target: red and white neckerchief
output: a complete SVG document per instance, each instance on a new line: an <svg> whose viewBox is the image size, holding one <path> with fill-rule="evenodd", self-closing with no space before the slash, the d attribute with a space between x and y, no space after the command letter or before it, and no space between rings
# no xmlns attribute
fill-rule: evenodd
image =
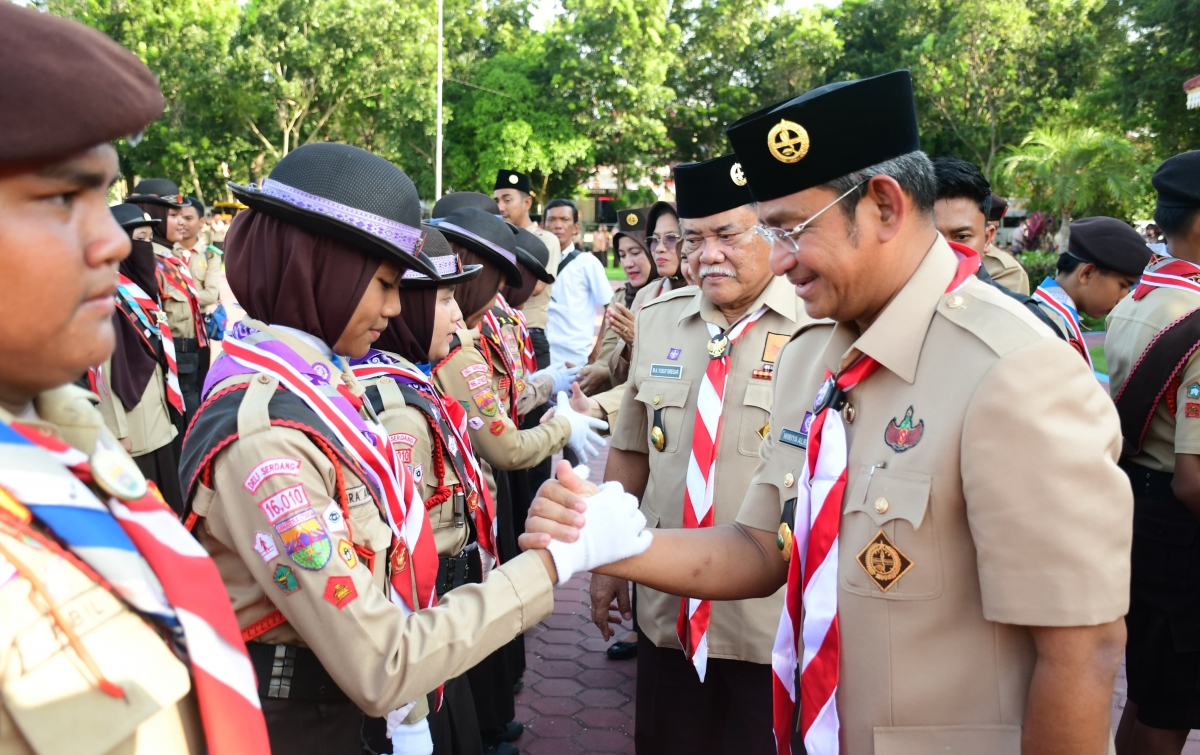
<svg viewBox="0 0 1200 755"><path fill-rule="evenodd" d="M242 365L276 378L284 387L302 400L324 421L346 450L362 467L385 497L385 514L393 534L390 581L394 592L403 600L395 602L408 612L436 605L437 551L428 517L409 476L400 462L383 426L363 420L370 432L361 433L329 398L283 358L244 340L227 336L223 348L224 353ZM415 573L416 595L408 569L410 561Z"/></svg>
<svg viewBox="0 0 1200 755"><path fill-rule="evenodd" d="M494 502L484 476L473 451L467 430L467 413L458 402L445 396L423 372L397 364L366 363L354 366L352 371L358 379L364 380L387 376L398 377L421 385L426 396L434 399L445 417L467 472L471 477L470 482L483 501L472 514L475 523L479 545L494 562L498 562L497 527Z"/></svg>
<svg viewBox="0 0 1200 755"><path fill-rule="evenodd" d="M794 539L787 575L783 608L772 653L773 723L778 755L790 755L796 701L796 672L799 667L800 730L807 755L838 755L840 723L836 703L841 648L838 615L838 566L841 507L847 482L848 445L840 408L846 394L874 373L880 364L864 354L836 376L828 372L814 402L814 411L805 418L808 440L804 469L798 481L792 527ZM979 268L980 258L974 250L953 242L949 244L959 258L958 268L945 293L960 290ZM798 653L801 636L803 640L803 658Z"/></svg>
<svg viewBox="0 0 1200 755"><path fill-rule="evenodd" d="M514 355L508 348L505 342L504 324L492 308L486 313L480 325L480 333L483 341L481 350L492 365L487 352L487 342L491 342L498 352L507 374L507 391L504 387L505 379L500 377L501 391L500 401L505 402L509 414L516 421L519 417L516 405L517 399L524 386L524 367L518 355ZM503 297L497 294L497 306Z"/></svg>
<svg viewBox="0 0 1200 755"><path fill-rule="evenodd" d="M1174 288L1200 294L1200 266L1190 262L1176 258L1154 255L1133 293L1133 300L1139 300L1156 288Z"/></svg>
<svg viewBox="0 0 1200 755"><path fill-rule="evenodd" d="M513 320L516 325L522 346L522 361L526 373L531 374L537 370L536 355L530 331L524 313L510 306L501 294L497 294L497 303Z"/></svg>
<svg viewBox="0 0 1200 755"><path fill-rule="evenodd" d="M175 255L173 250L168 250L160 245L154 245L158 258L158 267L161 296L168 296L164 284L168 284L186 294L193 318L197 339L201 348L207 345L207 334L203 317L198 301L198 297L191 272L188 266L182 259Z"/></svg>
<svg viewBox="0 0 1200 755"><path fill-rule="evenodd" d="M1051 278L1047 277L1033 293L1033 298L1050 308L1065 320L1071 332L1070 343L1084 358L1089 368L1094 370L1092 359L1084 341L1082 329L1077 310L1073 301L1068 293L1055 281Z"/></svg>
<svg viewBox="0 0 1200 755"><path fill-rule="evenodd" d="M165 314L156 301L127 276L118 273L118 294L124 301L131 311L127 315L132 314L139 322L132 322L141 334L144 328L154 328L158 331L167 365L165 380L168 402L182 415L185 411L178 375L177 361L173 340ZM147 344L157 357L156 351L147 339Z"/></svg>
<svg viewBox="0 0 1200 755"><path fill-rule="evenodd" d="M168 628L182 632L209 753L213 755L270 755L270 745L257 690L256 677L224 584L211 558L152 486L143 498L132 501L110 497L105 505L84 486L70 500L47 499L43 492L21 501L41 519L52 521L84 516L90 536L73 548L70 538L63 542L133 607L160 618ZM12 428L33 444L41 446L85 485L95 481L87 454L38 429L13 423ZM124 543L107 531L104 517L110 513L129 540ZM157 586L140 576L147 567L157 581ZM20 501L23 491L7 488ZM136 552L129 551L127 542L132 542ZM120 689L108 692L124 696Z"/></svg>
<svg viewBox="0 0 1200 755"><path fill-rule="evenodd" d="M733 346L769 309L763 304L758 310L738 322L723 337L721 328L710 322L705 323L712 339L723 338L724 344L719 358L710 358L698 391L691 453L687 469L683 514L683 528L711 527L714 523L713 496L723 405ZM682 597L677 620L677 634L686 657L694 664L701 683L705 679L708 651L707 632L711 616L711 601Z"/></svg>

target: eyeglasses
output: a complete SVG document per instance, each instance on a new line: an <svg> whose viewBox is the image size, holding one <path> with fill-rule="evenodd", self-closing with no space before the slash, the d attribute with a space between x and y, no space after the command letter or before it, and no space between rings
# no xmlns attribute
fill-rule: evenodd
<svg viewBox="0 0 1200 755"><path fill-rule="evenodd" d="M647 241L651 250L655 249L660 245L665 245L667 249L672 250L676 249L681 239L681 235L676 233L668 233L661 236L652 236L648 237Z"/></svg>
<svg viewBox="0 0 1200 755"><path fill-rule="evenodd" d="M708 239L715 238L721 246L728 248L737 248L745 244L750 235L757 232L758 226L740 232L719 234L715 236L703 235L705 236L687 238L682 243L682 253L689 255L699 252L704 249Z"/></svg>
<svg viewBox="0 0 1200 755"><path fill-rule="evenodd" d="M753 230L770 242L773 248L776 244L780 244L789 253L794 253L798 251L798 237L812 222L828 209L836 205L867 182L870 179L864 179L818 211L806 220L789 231L781 228L756 226Z"/></svg>

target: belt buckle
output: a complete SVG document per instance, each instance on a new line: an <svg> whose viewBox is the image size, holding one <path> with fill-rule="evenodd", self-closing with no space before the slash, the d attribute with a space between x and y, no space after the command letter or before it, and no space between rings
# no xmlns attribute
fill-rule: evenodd
<svg viewBox="0 0 1200 755"><path fill-rule="evenodd" d="M272 698L287 699L290 695L290 688L295 669L296 648L287 645L281 644L275 646L275 654L272 665L271 676L267 697Z"/></svg>

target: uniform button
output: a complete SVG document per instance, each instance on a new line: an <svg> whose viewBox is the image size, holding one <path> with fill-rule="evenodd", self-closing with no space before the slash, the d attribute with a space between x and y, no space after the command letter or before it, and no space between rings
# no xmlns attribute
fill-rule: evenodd
<svg viewBox="0 0 1200 755"><path fill-rule="evenodd" d="M947 307L954 309L962 308L964 305L964 299L960 296L956 295L951 297L947 301Z"/></svg>
<svg viewBox="0 0 1200 755"><path fill-rule="evenodd" d="M394 379L389 376L384 376L386 377L381 378L380 383L386 384L390 384L395 381L392 380Z"/></svg>
<svg viewBox="0 0 1200 755"><path fill-rule="evenodd" d="M795 482L794 474L790 473L785 474L783 481L784 486L789 488L793 486Z"/></svg>
<svg viewBox="0 0 1200 755"><path fill-rule="evenodd" d="M843 416L847 424L853 424L856 417L856 410L853 404L847 403L843 410Z"/></svg>
<svg viewBox="0 0 1200 755"><path fill-rule="evenodd" d="M886 498L880 497L875 501L874 506L876 511L881 514L885 513L889 507L889 503Z"/></svg>
<svg viewBox="0 0 1200 755"><path fill-rule="evenodd" d="M260 374L258 377L258 381L263 384L268 384L271 379L268 375L264 374Z"/></svg>
<svg viewBox="0 0 1200 755"><path fill-rule="evenodd" d="M652 402L655 406L656 405L660 404L661 400L661 396L657 395L653 397Z"/></svg>

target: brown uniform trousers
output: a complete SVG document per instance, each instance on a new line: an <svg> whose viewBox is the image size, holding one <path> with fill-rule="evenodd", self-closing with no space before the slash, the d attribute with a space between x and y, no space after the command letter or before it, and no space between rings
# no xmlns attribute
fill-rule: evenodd
<svg viewBox="0 0 1200 755"><path fill-rule="evenodd" d="M200 519L193 533L211 554L225 582L241 627L247 627L279 608L287 622L261 635L250 644L284 645L310 650L347 700L332 693L325 700L294 700L267 696L262 699L273 750L317 749L327 753L358 753L362 712L378 717L417 699L422 710L424 695L449 678L456 677L542 618L552 610L552 588L545 569L533 554L516 557L493 572L485 584L465 586L447 595L436 607L410 614L388 598L391 531L364 484L347 466L333 462L303 431L271 424L266 405L278 387L274 379L263 375L230 377L213 390L249 381L238 416L238 438L214 456L210 487L199 483L191 505ZM307 500L334 548L320 568L307 568L291 558L259 504L287 489ZM356 395L363 388L328 357L288 334L247 318L247 326L272 333L310 363L321 364ZM349 581L354 597L336 606L334 586ZM342 479L349 509L339 511L338 478ZM277 472L263 476L266 460L298 463L268 466Z"/></svg>
<svg viewBox="0 0 1200 755"><path fill-rule="evenodd" d="M704 684L683 654L675 629L681 598L637 585L637 626L644 640L639 644L636 741L639 754L701 752L772 753L770 659L775 630L782 604L782 590L765 599L713 602L708 632L709 660ZM682 528L685 484L691 452L697 400L709 361L709 322L725 330L734 326L694 287L687 287L650 301L637 313L635 345L619 417L612 439L613 448L649 455L650 471L641 506L650 528ZM746 317L766 305L766 313L732 345L717 451L714 494L715 524L732 524L757 462L758 447L770 424L769 412L776 382L770 376L778 350L798 328L810 321L786 280L774 277L747 310ZM656 450L648 437L655 426L665 434L663 449Z"/></svg>
<svg viewBox="0 0 1200 755"><path fill-rule="evenodd" d="M848 446L848 478L838 540L838 619L842 641L837 703L844 751L855 755L960 752L984 755L1016 755L1021 752L1021 728L1036 654L1028 626L1090 626L1119 620L1128 607L1132 501L1128 482L1116 463L1121 440L1114 407L1078 355L1015 301L973 278L954 294L944 293L958 263L940 236L913 275L865 333L850 324L804 328L781 353L776 379L789 390L775 394L771 430L737 522L774 533L786 503L795 498L805 462L804 419L827 372L839 372L862 353L879 361L879 370L851 390L843 412ZM884 543L898 555L887 562L865 561L873 544Z"/></svg>

